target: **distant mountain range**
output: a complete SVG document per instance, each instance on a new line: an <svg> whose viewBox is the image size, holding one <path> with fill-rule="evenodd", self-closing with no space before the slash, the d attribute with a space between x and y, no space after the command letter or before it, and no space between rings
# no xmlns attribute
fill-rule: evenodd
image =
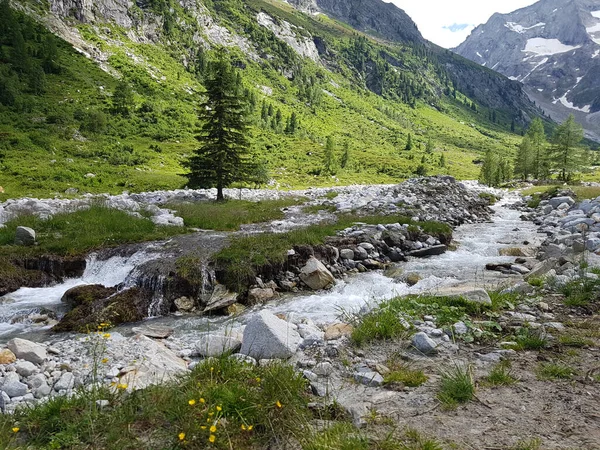
<svg viewBox="0 0 600 450"><path fill-rule="evenodd" d="M560 121L572 113L584 126L588 137L600 141L600 0L542 0L532 5L509 14L494 14L486 24L478 26L464 42L454 50L465 57L523 83L529 96L554 119Z"/></svg>

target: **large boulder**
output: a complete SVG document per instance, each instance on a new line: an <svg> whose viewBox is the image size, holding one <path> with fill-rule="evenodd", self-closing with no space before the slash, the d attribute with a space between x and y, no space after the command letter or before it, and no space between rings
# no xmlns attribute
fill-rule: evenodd
<svg viewBox="0 0 600 450"><path fill-rule="evenodd" d="M439 245L435 245L428 247L411 251L405 254L407 256L418 257L422 257L439 255L445 253L447 249L446 245L441 244Z"/></svg>
<svg viewBox="0 0 600 450"><path fill-rule="evenodd" d="M39 365L43 363L47 357L46 348L36 343L20 338L14 338L7 343L8 349L14 353L17 358Z"/></svg>
<svg viewBox="0 0 600 450"><path fill-rule="evenodd" d="M548 200L549 205L551 205L555 210L559 206L564 203L569 204L567 205L572 206L575 202L572 198L567 196L562 196L564 197L556 197Z"/></svg>
<svg viewBox="0 0 600 450"><path fill-rule="evenodd" d="M218 357L226 353L232 353L240 349L242 342L238 337L229 335L205 333L201 335L195 346L197 352L200 356L207 357Z"/></svg>
<svg viewBox="0 0 600 450"><path fill-rule="evenodd" d="M300 278L307 286L314 290L318 290L323 289L335 283L335 279L331 273L319 260L314 257L310 257L305 266L301 269Z"/></svg>
<svg viewBox="0 0 600 450"><path fill-rule="evenodd" d="M36 240L36 234L34 230L28 227L18 226L16 230L15 239L15 245L29 246L34 245Z"/></svg>
<svg viewBox="0 0 600 450"><path fill-rule="evenodd" d="M223 310L236 303L237 301L238 294L230 291L223 285L217 284L214 288L213 292L203 312L205 313L218 311Z"/></svg>
<svg viewBox="0 0 600 450"><path fill-rule="evenodd" d="M244 331L242 345L240 353L250 356L256 359L287 359L294 355L302 339L298 332L293 327L293 325L279 318L267 311L261 311L253 316L250 320Z"/></svg>
<svg viewBox="0 0 600 450"><path fill-rule="evenodd" d="M525 278L526 282L531 279L538 278L542 277L555 268L559 260L555 258L550 258L535 265L529 273Z"/></svg>

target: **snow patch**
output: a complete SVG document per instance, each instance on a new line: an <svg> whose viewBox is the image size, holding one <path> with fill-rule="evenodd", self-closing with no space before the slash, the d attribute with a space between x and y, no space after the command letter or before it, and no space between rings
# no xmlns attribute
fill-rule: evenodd
<svg viewBox="0 0 600 450"><path fill-rule="evenodd" d="M600 10L596 10L598 11L592 11L590 12L592 16L596 18L600 18Z"/></svg>
<svg viewBox="0 0 600 450"><path fill-rule="evenodd" d="M574 46L566 45L561 42L557 39L533 38L528 40L526 46L523 52L534 53L541 56L546 55L552 55L559 54L567 52L581 48L581 46Z"/></svg>
<svg viewBox="0 0 600 450"><path fill-rule="evenodd" d="M592 58L595 58L599 56L600 54L600 50L596 50L592 56Z"/></svg>
<svg viewBox="0 0 600 450"><path fill-rule="evenodd" d="M481 58L483 58L483 57L479 52L475 52L477 53L475 54Z"/></svg>
<svg viewBox="0 0 600 450"><path fill-rule="evenodd" d="M523 82L536 70L541 66L546 63L548 62L549 58L546 57L536 64L528 74L523 77L521 81ZM535 62L530 63L533 64L535 64Z"/></svg>
<svg viewBox="0 0 600 450"><path fill-rule="evenodd" d="M591 105L587 105L582 108L577 107L571 102L567 100L567 95L568 95L570 91L567 91L561 98L554 100L554 104L560 103L567 108L579 111L586 113L590 113L591 109Z"/></svg>
<svg viewBox="0 0 600 450"><path fill-rule="evenodd" d="M518 33L521 34L525 33L528 30L539 27L542 27L546 25L545 23L541 22L529 27L524 27L514 22L507 22L504 26L510 30Z"/></svg>

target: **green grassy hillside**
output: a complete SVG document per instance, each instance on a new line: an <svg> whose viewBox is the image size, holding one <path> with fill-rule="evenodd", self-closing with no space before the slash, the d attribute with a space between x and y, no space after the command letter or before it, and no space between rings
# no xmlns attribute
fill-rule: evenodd
<svg viewBox="0 0 600 450"><path fill-rule="evenodd" d="M275 182L283 188L354 183L394 183L425 170L427 174L448 173L459 178L476 178L480 167L473 163L488 149L509 154L514 152L521 136L510 132L511 111L498 111L496 123L490 121L492 111L458 90L434 54L422 47L385 43L366 36L324 16L309 17L276 0L203 2L218 23L235 34L247 38L252 52L229 46L226 51L241 70L246 93L252 104L252 145L265 161ZM196 148L197 106L202 98L203 62L225 48L202 49L204 39L191 12L168 0L153 1L131 12L142 18L162 17L159 41L143 43L131 38L131 32L112 23L83 23L71 17L62 20L107 57L105 70L49 31L32 16L46 23L46 6L26 7L27 13L15 12L1 19L0 50L0 185L5 189L0 200L26 195L49 196L68 193L137 191L183 187L181 162ZM278 23L284 20L297 25L296 34L317 37L322 41L321 63L300 56L256 20L257 12L264 11ZM324 144L328 136L334 136L338 159L347 145L350 153L349 163L332 175L322 173ZM120 81L133 92L128 114L117 114L113 95ZM293 112L300 123L293 133L285 128ZM412 151L404 149L409 133L413 143Z"/></svg>

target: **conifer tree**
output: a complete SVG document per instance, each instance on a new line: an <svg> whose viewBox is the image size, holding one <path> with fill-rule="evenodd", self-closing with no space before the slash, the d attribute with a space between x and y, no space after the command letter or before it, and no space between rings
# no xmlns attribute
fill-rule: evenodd
<svg viewBox="0 0 600 450"><path fill-rule="evenodd" d="M434 150L434 146L435 147L431 136L429 136L426 145L426 152L431 154Z"/></svg>
<svg viewBox="0 0 600 450"><path fill-rule="evenodd" d="M405 150L409 151L412 150L413 146L412 140L412 136L409 132L407 139L406 146L405 145Z"/></svg>
<svg viewBox="0 0 600 450"><path fill-rule="evenodd" d="M238 181L251 181L252 174L262 173L262 170L257 170L250 161L249 144L245 99L240 93L239 78L228 60L223 57L209 65L209 72L205 83L207 99L201 106L199 116L204 122L200 134L197 138L201 145L187 162L186 166L189 170L187 176L190 186L204 188L217 187L217 201L224 201L223 189Z"/></svg>
<svg viewBox="0 0 600 450"><path fill-rule="evenodd" d="M564 181L568 181L572 174L582 163L582 156L580 151L577 146L584 136L583 129L575 120L571 114L567 120L556 128L553 138L553 144L550 154L550 158L554 168L560 170L560 179Z"/></svg>
<svg viewBox="0 0 600 450"><path fill-rule="evenodd" d="M520 175L523 180L527 180L532 171L533 161L532 146L530 137L527 134L523 139L518 149L516 158L515 163L515 174Z"/></svg>
<svg viewBox="0 0 600 450"><path fill-rule="evenodd" d="M345 168L347 167L350 160L350 146L348 141L346 141L344 145L344 149L340 162L340 166L341 168Z"/></svg>
<svg viewBox="0 0 600 450"><path fill-rule="evenodd" d="M544 127L540 118L535 118L532 122L526 134L529 139L531 159L530 160L530 172L535 179L546 177L548 173L547 143L544 131Z"/></svg>
<svg viewBox="0 0 600 450"><path fill-rule="evenodd" d="M130 112L134 105L134 100L133 93L127 82L122 80L118 83L113 92L112 101L112 108L113 112L122 116L126 117L130 115Z"/></svg>
<svg viewBox="0 0 600 450"><path fill-rule="evenodd" d="M327 138L323 162L325 172L330 175L334 175L336 171L335 157L334 153L335 149L335 142L333 136L328 136Z"/></svg>

